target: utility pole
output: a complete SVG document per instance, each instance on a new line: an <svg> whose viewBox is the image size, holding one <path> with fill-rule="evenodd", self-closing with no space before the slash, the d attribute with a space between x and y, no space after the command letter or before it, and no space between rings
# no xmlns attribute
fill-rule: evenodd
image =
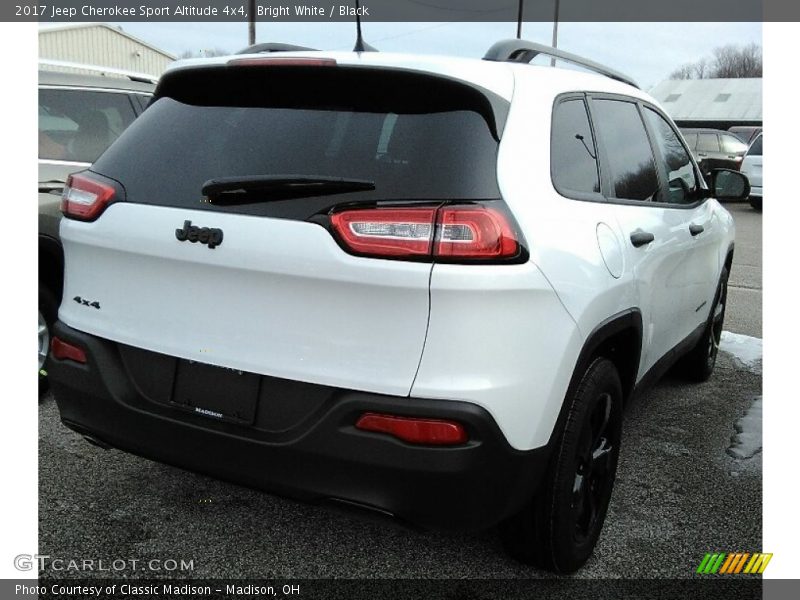
<svg viewBox="0 0 800 600"><path fill-rule="evenodd" d="M559 8L560 0L554 0L555 4L554 11L553 32L552 37L552 47L557 49L558 39L558 30L559 12ZM556 60L555 58L551 58L551 66L555 67Z"/></svg>
<svg viewBox="0 0 800 600"><path fill-rule="evenodd" d="M523 6L524 0L519 0L518 5L518 12L517 27L516 38L521 39L522 30L523 14Z"/></svg>
<svg viewBox="0 0 800 600"><path fill-rule="evenodd" d="M248 17L248 45L251 46L256 43L256 4L255 0L249 0Z"/></svg>

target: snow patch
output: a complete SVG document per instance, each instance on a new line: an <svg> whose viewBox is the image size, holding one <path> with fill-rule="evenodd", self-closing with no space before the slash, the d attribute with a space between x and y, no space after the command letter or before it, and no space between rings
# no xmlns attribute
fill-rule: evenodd
<svg viewBox="0 0 800 600"><path fill-rule="evenodd" d="M727 451L730 456L741 460L751 458L762 450L762 396L755 398L751 406L743 417L738 420L734 427L737 432L732 438L732 444Z"/></svg>
<svg viewBox="0 0 800 600"><path fill-rule="evenodd" d="M759 368L762 360L762 339L726 331L722 331L719 349L729 354L733 357L734 361L745 367L750 369Z"/></svg>

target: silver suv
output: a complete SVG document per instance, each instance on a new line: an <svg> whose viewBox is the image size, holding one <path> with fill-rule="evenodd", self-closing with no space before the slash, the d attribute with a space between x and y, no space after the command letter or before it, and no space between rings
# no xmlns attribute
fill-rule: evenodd
<svg viewBox="0 0 800 600"><path fill-rule="evenodd" d="M45 368L52 326L56 318L62 291L63 269L63 253L59 237L60 207L61 194L68 175L86 169L127 127L144 109L151 97L155 86L156 77L101 67L56 61L41 61L39 73L38 135L39 183L39 312L38 337L40 389L46 387L47 381ZM97 74L83 74L58 72L46 69L53 67L67 67Z"/></svg>

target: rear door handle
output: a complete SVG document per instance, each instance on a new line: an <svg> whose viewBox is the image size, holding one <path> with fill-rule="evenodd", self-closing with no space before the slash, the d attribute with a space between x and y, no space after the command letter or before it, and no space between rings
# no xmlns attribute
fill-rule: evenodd
<svg viewBox="0 0 800 600"><path fill-rule="evenodd" d="M654 241L655 237L654 234L640 230L637 230L631 233L630 238L632 245L637 248L648 244Z"/></svg>
<svg viewBox="0 0 800 600"><path fill-rule="evenodd" d="M703 232L704 230L704 225L690 224L689 229L690 233L692 236L696 236Z"/></svg>

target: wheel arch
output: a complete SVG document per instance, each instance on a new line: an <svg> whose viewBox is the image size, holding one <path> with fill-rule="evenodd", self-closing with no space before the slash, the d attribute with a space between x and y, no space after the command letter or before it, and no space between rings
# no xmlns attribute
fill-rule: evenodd
<svg viewBox="0 0 800 600"><path fill-rule="evenodd" d="M559 434L563 428L569 409L569 400L576 391L585 371L595 359L602 356L609 359L618 370L623 391L623 403L627 403L635 390L641 356L643 329L643 322L641 312L638 308L632 307L609 317L595 327L585 341L579 354L554 428L547 446L552 449L557 442Z"/></svg>

